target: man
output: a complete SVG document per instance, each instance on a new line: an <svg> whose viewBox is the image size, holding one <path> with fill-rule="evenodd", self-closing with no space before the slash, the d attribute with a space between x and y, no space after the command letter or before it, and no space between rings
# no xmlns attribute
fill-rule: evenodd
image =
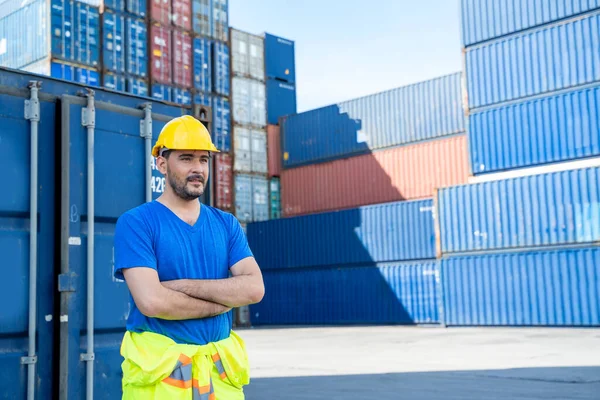
<svg viewBox="0 0 600 400"><path fill-rule="evenodd" d="M209 176L209 163L211 154L218 151L212 143L208 130L197 120L188 115L174 119L164 126L152 151L158 169L166 178L165 191L157 200L140 206L122 215L117 222L115 234L115 277L125 279L133 300L121 349L123 357L123 399L178 399L235 400L244 398L243 386L249 382L247 357L243 341L232 330L232 308L259 302L265 293L262 276L239 223L232 215L202 204L198 199L204 192Z"/></svg>

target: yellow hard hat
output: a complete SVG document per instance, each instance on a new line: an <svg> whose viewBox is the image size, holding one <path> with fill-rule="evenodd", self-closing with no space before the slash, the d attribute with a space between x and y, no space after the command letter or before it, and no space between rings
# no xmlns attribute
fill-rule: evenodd
<svg viewBox="0 0 600 400"><path fill-rule="evenodd" d="M219 152L212 142L209 131L201 122L189 115L179 117L175 118L168 122L163 128L160 133L156 143L152 150L152 155L156 158L163 147L171 150L201 150L213 152Z"/></svg>

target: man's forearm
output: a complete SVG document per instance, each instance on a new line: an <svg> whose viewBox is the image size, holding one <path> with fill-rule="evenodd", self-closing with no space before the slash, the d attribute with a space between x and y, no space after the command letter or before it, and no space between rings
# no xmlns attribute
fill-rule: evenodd
<svg viewBox="0 0 600 400"><path fill-rule="evenodd" d="M147 311L151 317L169 320L177 320L198 319L210 317L222 314L229 311L231 308L213 301L197 298L188 295L182 292L163 287L161 292L152 303Z"/></svg>
<svg viewBox="0 0 600 400"><path fill-rule="evenodd" d="M240 275L226 279L212 280L196 280L186 279L160 282L166 287L185 294L194 298L221 304L232 308L257 303L261 299L264 292L261 279L252 275Z"/></svg>

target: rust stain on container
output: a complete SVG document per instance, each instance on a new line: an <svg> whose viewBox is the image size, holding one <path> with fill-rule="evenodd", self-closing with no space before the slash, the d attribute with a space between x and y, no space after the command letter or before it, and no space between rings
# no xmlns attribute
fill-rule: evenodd
<svg viewBox="0 0 600 400"><path fill-rule="evenodd" d="M468 175L467 146L466 135L442 139L377 151L372 153L334 161L284 170L281 175L282 201L282 210L285 216L292 216L355 207L372 204L432 197L436 188L467 183Z"/></svg>

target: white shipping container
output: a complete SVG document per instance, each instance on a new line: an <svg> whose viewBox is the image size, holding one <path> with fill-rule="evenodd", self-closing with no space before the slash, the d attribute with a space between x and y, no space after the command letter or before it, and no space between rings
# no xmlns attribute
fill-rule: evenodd
<svg viewBox="0 0 600 400"><path fill-rule="evenodd" d="M252 167L251 165L252 172L263 174L267 174L268 170L267 147L267 138L265 130L251 130L251 157Z"/></svg>
<svg viewBox="0 0 600 400"><path fill-rule="evenodd" d="M265 82L264 57L264 38L234 29L231 29L231 54L232 72L234 76L248 77Z"/></svg>
<svg viewBox="0 0 600 400"><path fill-rule="evenodd" d="M267 178L242 174L235 175L235 214L237 218L241 223L245 223L259 221L265 221L269 219L269 187Z"/></svg>
<svg viewBox="0 0 600 400"><path fill-rule="evenodd" d="M251 132L249 129L237 126L234 126L233 130L234 152L234 171L239 172L252 172L251 140Z"/></svg>
<svg viewBox="0 0 600 400"><path fill-rule="evenodd" d="M265 83L254 80L235 76L232 80L232 90L233 120L235 124L242 125L250 125L261 128L266 126L266 102Z"/></svg>

